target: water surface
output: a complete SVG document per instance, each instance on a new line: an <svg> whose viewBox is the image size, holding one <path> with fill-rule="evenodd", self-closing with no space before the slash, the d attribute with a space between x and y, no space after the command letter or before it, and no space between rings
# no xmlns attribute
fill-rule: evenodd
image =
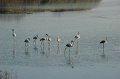
<svg viewBox="0 0 120 79"><path fill-rule="evenodd" d="M71 49L71 53L73 54L72 59L75 65L94 65L96 64L109 62L114 64L115 63L119 63L120 59L120 43L119 45L120 39L120 30L119 32L120 26L119 28L120 22L120 11L119 7L117 0L112 2L107 1L103 1L98 7L91 10L85 11L64 12L43 12L31 14L0 14L0 61L0 65L12 65L39 66L51 66L65 65L66 61L63 54L64 52L65 45L73 39L75 34L79 31L81 35L80 41L79 44L79 53L76 58L75 56L76 46ZM34 35L38 34L41 39L46 33L50 34L51 38L52 38L51 45L50 55L49 56L43 55L39 52L41 52L40 46L40 42L38 39L37 43L38 51L34 51L33 41L32 39ZM106 35L108 39L108 43L105 46L105 56L101 56L102 54L102 45L98 44L101 40L105 39ZM29 45L28 51L26 54L25 51L24 41L27 37L31 38L30 47ZM58 34L61 37L60 54L57 54L57 44L56 40ZM14 28L17 35L15 39L16 39L15 43L15 47L13 47L13 41L11 29L12 29ZM45 51L48 52L47 47L47 45ZM15 52L12 52L14 48Z"/></svg>

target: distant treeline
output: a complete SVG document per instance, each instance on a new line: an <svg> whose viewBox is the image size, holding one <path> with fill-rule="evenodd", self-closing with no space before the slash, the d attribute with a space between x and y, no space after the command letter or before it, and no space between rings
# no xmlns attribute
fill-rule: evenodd
<svg viewBox="0 0 120 79"><path fill-rule="evenodd" d="M0 5L11 4L52 4L65 3L73 3L86 2L92 2L101 1L99 0L0 0Z"/></svg>

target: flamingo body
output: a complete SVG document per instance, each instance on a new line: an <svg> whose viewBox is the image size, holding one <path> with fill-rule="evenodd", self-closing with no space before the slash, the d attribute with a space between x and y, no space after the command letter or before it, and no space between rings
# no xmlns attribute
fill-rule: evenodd
<svg viewBox="0 0 120 79"><path fill-rule="evenodd" d="M76 39L80 39L80 32L77 32L74 38Z"/></svg>
<svg viewBox="0 0 120 79"><path fill-rule="evenodd" d="M16 37L16 34L14 29L12 29L12 36L15 37Z"/></svg>
<svg viewBox="0 0 120 79"><path fill-rule="evenodd" d="M40 41L45 41L46 39L45 38L41 38Z"/></svg>
<svg viewBox="0 0 120 79"><path fill-rule="evenodd" d="M38 38L38 35L37 35L32 38L35 40L39 39Z"/></svg>

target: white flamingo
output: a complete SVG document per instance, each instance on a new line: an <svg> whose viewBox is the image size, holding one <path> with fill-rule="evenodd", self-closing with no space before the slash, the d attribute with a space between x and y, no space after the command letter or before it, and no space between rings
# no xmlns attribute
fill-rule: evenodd
<svg viewBox="0 0 120 79"><path fill-rule="evenodd" d="M60 42L61 40L59 36L57 36L57 44L58 50L57 48L57 53L60 52Z"/></svg>
<svg viewBox="0 0 120 79"><path fill-rule="evenodd" d="M80 32L77 32L75 36L76 37L74 37L77 42L76 54L80 53L79 52L79 48L78 50L79 46L79 42L80 36Z"/></svg>
<svg viewBox="0 0 120 79"><path fill-rule="evenodd" d="M80 39L80 32L77 32L74 38L76 39Z"/></svg>
<svg viewBox="0 0 120 79"><path fill-rule="evenodd" d="M12 33L13 41L13 55L15 55L15 40L16 34L14 29L12 29Z"/></svg>
<svg viewBox="0 0 120 79"><path fill-rule="evenodd" d="M12 31L12 35L14 39L16 36L15 30L13 28Z"/></svg>

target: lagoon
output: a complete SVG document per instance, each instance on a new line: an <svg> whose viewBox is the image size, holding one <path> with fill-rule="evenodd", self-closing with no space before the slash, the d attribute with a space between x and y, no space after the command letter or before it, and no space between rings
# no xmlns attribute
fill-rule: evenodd
<svg viewBox="0 0 120 79"><path fill-rule="evenodd" d="M31 79L35 78L37 79L42 78L51 79L54 77L50 75L56 74L56 78L60 79L63 78L63 79L76 77L77 79L81 78L88 79L98 78L108 79L112 79L114 78L119 79L120 77L118 74L120 71L119 72L120 65L119 60L120 62L120 43L119 45L120 39L120 21L120 16L119 1L117 0L103 0L99 6L90 10L85 11L55 12L44 12L29 14L0 14L0 65L1 65L0 69L3 70L12 70L18 73L18 78L21 79L27 79L27 78ZM71 49L73 64L74 62L74 66L73 70L69 69L70 66L66 64L66 59L65 59L63 54L65 45L73 39L76 32L80 31L81 37L79 43L79 53L77 56L75 55L76 47L74 47ZM37 53L33 48L33 41L32 39L34 35L38 34L41 39L46 33L50 34L51 38L52 38L51 45L51 51L49 57L40 53L40 42L38 39L37 43L38 51ZM98 44L101 40L105 39L106 35L108 39L108 43L105 46L105 56L101 56L102 54L102 45ZM24 40L29 37L31 38L29 49L27 55L25 52ZM16 37L15 48L15 54L13 51L13 44L11 28L12 29L14 28L17 35ZM57 54L57 45L56 41L57 35L61 36L61 39L60 54ZM84 76L87 72L88 77ZM47 76L42 76L46 73ZM27 74L25 76L23 72ZM46 53L47 51L47 46L46 48ZM32 74L34 73L38 73L36 74ZM93 74L95 74L94 76L93 78ZM101 76L98 75L101 74Z"/></svg>

